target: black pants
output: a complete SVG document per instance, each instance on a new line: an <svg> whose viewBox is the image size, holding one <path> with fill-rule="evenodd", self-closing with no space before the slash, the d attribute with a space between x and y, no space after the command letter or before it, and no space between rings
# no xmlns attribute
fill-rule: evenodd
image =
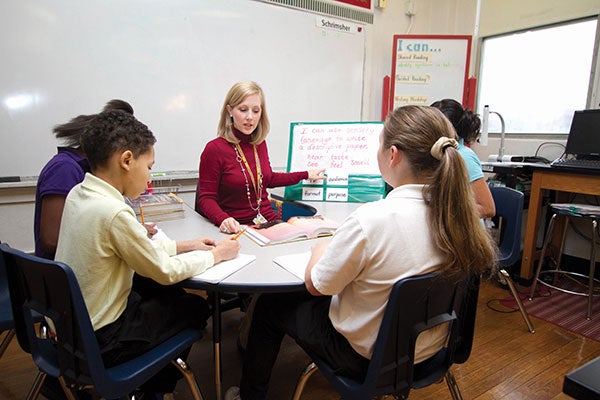
<svg viewBox="0 0 600 400"><path fill-rule="evenodd" d="M202 297L187 293L181 288L173 286L163 286L151 280L135 276L133 289L128 299L126 309L116 321L96 331L96 335L106 367L110 367L132 359L148 351L184 329L191 327L199 329L204 329L210 313L208 304ZM173 392L177 382L182 376L178 369L170 364L141 387L144 392L169 393ZM179 356L185 359L190 349Z"/></svg>
<svg viewBox="0 0 600 400"><path fill-rule="evenodd" d="M345 338L332 325L328 315L331 298L325 296L315 297L306 292L299 293L262 294L257 302L252 321L243 366L240 392L242 400L252 400L265 399L272 370L285 334L289 334L309 355L318 356L337 369L338 373L360 381L364 380L369 361L354 350Z"/></svg>

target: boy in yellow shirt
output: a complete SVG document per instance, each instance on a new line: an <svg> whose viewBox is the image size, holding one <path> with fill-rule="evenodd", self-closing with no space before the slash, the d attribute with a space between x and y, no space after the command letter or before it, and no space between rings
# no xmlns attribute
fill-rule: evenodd
<svg viewBox="0 0 600 400"><path fill-rule="evenodd" d="M121 111L108 111L99 114L82 133L81 144L90 164L91 172L68 193L63 213L56 255L56 259L70 266L77 277L107 367L129 360L150 349L187 327L203 328L209 315L208 305L203 298L186 293L183 289L169 286L200 273L221 261L236 257L239 250L239 242L228 238L218 243L208 238L200 238L182 242L168 241L154 241L148 238L146 229L137 220L134 212L125 202L123 197L136 198L146 189L150 179L150 170L154 163L154 144L156 140L149 128L131 115ZM162 398L163 393L172 392L180 375L176 368L169 366L142 387L147 398ZM157 282L157 290L136 291L132 283L134 273Z"/></svg>

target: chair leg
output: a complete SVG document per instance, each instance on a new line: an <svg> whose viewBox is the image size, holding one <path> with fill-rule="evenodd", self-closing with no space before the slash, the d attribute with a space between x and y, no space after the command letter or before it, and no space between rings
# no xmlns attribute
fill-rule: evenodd
<svg viewBox="0 0 600 400"><path fill-rule="evenodd" d="M588 294L588 303L586 315L587 320L591 320L592 306L593 301L594 283L595 272L596 256L596 232L598 224L595 218L592 222L592 237L590 259L590 266L588 286L589 287Z"/></svg>
<svg viewBox="0 0 600 400"><path fill-rule="evenodd" d="M203 397L194 375L187 363L180 358L176 358L178 359L171 361L182 373L187 382L193 397L196 400L203 400Z"/></svg>
<svg viewBox="0 0 600 400"><path fill-rule="evenodd" d="M15 335L15 333L16 333L14 329L9 329L11 330L7 330L6 336L5 336L0 345L0 359L8 347L12 339Z"/></svg>
<svg viewBox="0 0 600 400"><path fill-rule="evenodd" d="M530 333L535 333L534 327L524 306L511 278L507 271L501 268L500 272L506 281L512 294L512 295L516 302L519 310L527 326Z"/></svg>
<svg viewBox="0 0 600 400"><path fill-rule="evenodd" d="M554 225L557 214L553 214L550 220L548 228L542 249L539 261L534 275L530 292L529 296L529 300L533 300L533 298L539 277L542 267L546 251L549 244L551 240L554 229Z"/></svg>
<svg viewBox="0 0 600 400"><path fill-rule="evenodd" d="M26 399L29 400L36 400L38 396L46 376L46 374L40 371L39 371L27 395Z"/></svg>
<svg viewBox="0 0 600 400"><path fill-rule="evenodd" d="M462 400L462 396L461 395L460 390L452 372L451 371L449 368L445 375L445 380L452 396L453 400Z"/></svg>
<svg viewBox="0 0 600 400"><path fill-rule="evenodd" d="M77 400L77 399L73 393L70 388L66 383L65 379L61 376L59 376L58 379L61 386L67 398L67 400Z"/></svg>
<svg viewBox="0 0 600 400"><path fill-rule="evenodd" d="M314 362L312 362L307 366L306 366L298 380L292 399L293 400L299 400L305 386L309 378L314 372L318 370L318 368Z"/></svg>

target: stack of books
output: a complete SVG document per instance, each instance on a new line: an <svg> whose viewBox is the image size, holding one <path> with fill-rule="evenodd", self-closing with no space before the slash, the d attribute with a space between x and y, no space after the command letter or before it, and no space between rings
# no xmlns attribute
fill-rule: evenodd
<svg viewBox="0 0 600 400"><path fill-rule="evenodd" d="M142 195L135 199L130 199L126 198L126 202L130 205L135 212L138 219L141 223L150 222L157 222L184 218L184 202L180 197L173 193L160 193L158 194L152 194Z"/></svg>

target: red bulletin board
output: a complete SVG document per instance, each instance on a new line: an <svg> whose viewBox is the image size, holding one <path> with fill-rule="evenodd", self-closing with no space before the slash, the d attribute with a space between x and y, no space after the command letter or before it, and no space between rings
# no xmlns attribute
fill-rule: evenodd
<svg viewBox="0 0 600 400"><path fill-rule="evenodd" d="M445 98L452 98L464 104L467 98L467 82L472 36L430 35L393 35L393 60L392 65L390 110L406 105L429 105L435 101Z"/></svg>
<svg viewBox="0 0 600 400"><path fill-rule="evenodd" d="M352 5L365 8L370 10L371 8L371 0L334 0L343 3Z"/></svg>

